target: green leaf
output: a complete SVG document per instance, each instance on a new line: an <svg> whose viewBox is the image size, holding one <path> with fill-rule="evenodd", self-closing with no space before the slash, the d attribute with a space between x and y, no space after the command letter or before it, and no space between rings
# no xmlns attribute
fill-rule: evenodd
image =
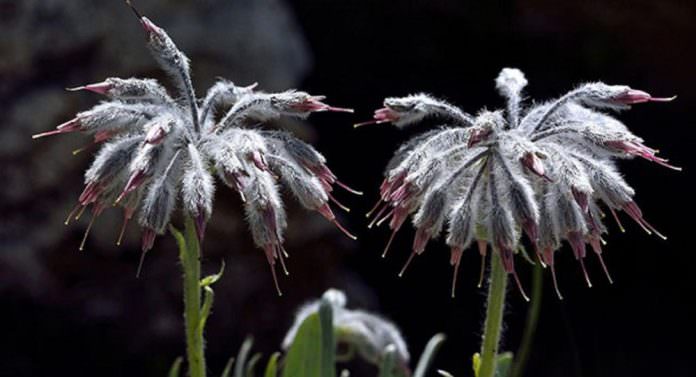
<svg viewBox="0 0 696 377"><path fill-rule="evenodd" d="M496 368L495 377L505 377L509 376L513 360L513 352L506 352L501 354L497 355L496 360Z"/></svg>
<svg viewBox="0 0 696 377"><path fill-rule="evenodd" d="M319 314L321 329L321 349L322 353L321 364L321 377L335 377L336 375L335 361L336 349L336 342L334 337L333 314L331 303L327 299L322 299L320 303Z"/></svg>
<svg viewBox="0 0 696 377"><path fill-rule="evenodd" d="M306 377L321 377L321 368L322 342L320 318L318 313L313 313L308 316L300 326L297 332L293 342L288 351L284 360L283 377L295 377L299 376Z"/></svg>
<svg viewBox="0 0 696 377"><path fill-rule="evenodd" d="M180 369L183 361L183 357L177 357L170 368L169 372L168 373L168 377L179 377L180 375Z"/></svg>
<svg viewBox="0 0 696 377"><path fill-rule="evenodd" d="M455 377L452 374L446 371L442 370L437 370L437 373L442 376L445 377Z"/></svg>
<svg viewBox="0 0 696 377"><path fill-rule="evenodd" d="M233 357L231 357L226 364L221 375L221 377L229 377L232 369L232 367L234 364L235 358Z"/></svg>
<svg viewBox="0 0 696 377"><path fill-rule="evenodd" d="M214 299L214 291L208 286L204 286L204 299L202 307L201 306L199 325L199 331L203 331L204 328L211 311Z"/></svg>
<svg viewBox="0 0 696 377"><path fill-rule="evenodd" d="M203 288L211 285L217 282L222 276L225 268L225 263L223 259L219 272L216 274L211 275L207 276L200 281L200 287Z"/></svg>
<svg viewBox="0 0 696 377"><path fill-rule="evenodd" d="M280 355L280 353L276 352L270 356L269 360L264 373L264 377L277 377L277 367L278 359Z"/></svg>
<svg viewBox="0 0 696 377"><path fill-rule="evenodd" d="M384 350L382 364L381 362L379 377L396 377L394 374L394 370L396 362L396 348L393 344L389 344Z"/></svg>
<svg viewBox="0 0 696 377"><path fill-rule="evenodd" d="M234 367L234 372L233 377L244 377L245 367L246 361L248 357L250 351L253 344L253 337L247 337L241 346L236 359L236 363Z"/></svg>
<svg viewBox="0 0 696 377"><path fill-rule="evenodd" d="M446 338L444 334L438 333L431 338L427 344L420 358L414 373L412 377L425 377L427 370L431 364L437 352Z"/></svg>
<svg viewBox="0 0 696 377"><path fill-rule="evenodd" d="M254 372L256 365L261 358L261 353L255 353L250 359L246 367L246 377L252 377L254 376Z"/></svg>

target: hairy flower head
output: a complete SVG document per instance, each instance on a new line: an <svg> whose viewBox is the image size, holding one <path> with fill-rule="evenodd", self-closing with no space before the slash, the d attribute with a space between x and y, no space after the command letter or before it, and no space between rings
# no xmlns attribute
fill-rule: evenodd
<svg viewBox="0 0 696 377"><path fill-rule="evenodd" d="M286 272L284 258L287 254L282 245L286 221L279 184L286 185L304 207L320 213L350 237L355 238L339 224L329 205L330 200L336 202L331 192L336 184L358 194L341 183L327 166L325 158L311 146L286 132L262 130L248 126L283 117L307 118L311 112L328 111L349 112L353 110L333 107L322 102L324 97L293 90L277 93L254 92L256 84L244 87L223 80L216 83L202 100L196 97L191 81L189 60L163 29L136 12L147 38L147 45L159 65L170 77L175 84L173 97L157 80L132 78L109 78L102 82L69 89L73 91L84 90L103 95L108 99L49 132L38 134L34 138L63 133L79 132L90 135L100 147L92 164L85 174L85 188L66 223L90 207L93 215L80 248L84 247L85 240L95 218L107 207L114 205L124 208L124 221L118 244L128 221L136 214L143 231L142 242L143 256L153 245L156 236L164 233L176 207L195 220L199 240L203 240L205 225L212 213L215 188L214 175L241 195L248 223L255 242L265 253L278 286L274 265L278 259Z"/></svg>
<svg viewBox="0 0 696 377"><path fill-rule="evenodd" d="M657 156L657 150L648 147L622 123L602 110L624 110L637 103L670 101L674 98L656 98L627 86L605 84L600 82L584 84L553 101L523 106L522 91L528 81L518 69L504 68L495 81L497 90L506 100L506 110L482 111L476 116L470 115L448 103L425 94L384 99L384 108L375 111L373 120L355 125L390 122L402 129L427 117L442 117L448 121L445 125L416 137L399 148L388 165L380 191L380 200L367 216L373 218L369 227L388 222L392 234L384 251L385 255L396 233L410 215L416 230L412 253L400 274L404 271L413 257L423 252L429 240L438 236L446 228L446 242L451 248L451 263L455 268L452 286L453 296L461 253L475 241L482 256L486 256L488 244L501 256L506 271L514 276L522 295L526 298L514 268L514 256L522 248L521 239L524 233L535 249L541 264L550 266L557 292L553 253L566 241L581 265L587 284L591 285L584 263L587 244L591 247L611 281L601 256L602 235L607 232L602 220L606 210L616 217L616 211L623 211L649 233L660 235L644 218L633 198L634 191L617 171L614 160L638 156L676 170L666 159Z"/></svg>

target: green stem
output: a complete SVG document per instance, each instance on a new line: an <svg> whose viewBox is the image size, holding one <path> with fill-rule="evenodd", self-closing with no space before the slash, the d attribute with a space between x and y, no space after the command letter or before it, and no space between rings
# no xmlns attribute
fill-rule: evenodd
<svg viewBox="0 0 696 377"><path fill-rule="evenodd" d="M538 261L533 268L533 283L531 297L531 304L528 310L526 323L521 344L518 350L510 377L521 377L529 357L530 352L533 340L540 314L543 288L543 269Z"/></svg>
<svg viewBox="0 0 696 377"><path fill-rule="evenodd" d="M179 238L180 245L180 259L184 274L183 278L184 286L183 294L184 298L184 311L187 352L187 357L189 373L189 377L206 377L206 371L204 349L203 329L201 327L203 315L201 305L201 289L200 285L201 275L200 252L200 246L193 221L190 217L186 217L183 244Z"/></svg>
<svg viewBox="0 0 696 377"><path fill-rule="evenodd" d="M494 250L491 254L491 269L489 279L489 289L488 293L486 315L481 351L481 356L478 377L494 377L496 369L496 360L498 353L498 348L502 330L502 324L506 293L507 274L504 270L500 254Z"/></svg>

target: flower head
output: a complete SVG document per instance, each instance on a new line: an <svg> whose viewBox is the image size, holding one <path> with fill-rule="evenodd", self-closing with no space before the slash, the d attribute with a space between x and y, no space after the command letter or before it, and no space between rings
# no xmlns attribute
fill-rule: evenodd
<svg viewBox="0 0 696 377"><path fill-rule="evenodd" d="M274 264L279 260L284 267L286 252L282 246L283 234L286 224L285 213L279 191L279 183L286 185L304 206L320 213L353 238L338 222L329 205L334 199L332 192L335 185L345 187L327 166L325 158L311 146L286 132L261 130L247 126L286 116L305 119L311 112L328 111L350 112L350 109L336 108L323 103L323 97L292 90L279 93L254 92L256 84L243 87L228 81L218 81L201 101L196 97L191 80L188 58L177 47L164 30L135 11L147 36L147 45L161 68L168 74L176 85L173 96L154 79L109 78L102 82L78 87L70 91L86 90L106 96L107 100L51 131L37 135L33 138L78 131L90 135L101 147L85 176L85 188L65 224L89 207L93 215L85 239L94 219L108 206L115 205L124 208L124 222L119 239L119 244L127 222L137 213L137 219L143 229L142 246L143 256L153 245L156 236L164 233L174 211L178 207L195 220L199 239L203 239L205 226L212 213L215 184L214 175L241 195L244 204L247 220L257 246L265 251L277 286Z"/></svg>
<svg viewBox="0 0 696 377"><path fill-rule="evenodd" d="M660 235L644 218L633 198L634 192L618 172L615 165L616 159L638 156L676 170L666 159L657 156L657 151L644 145L643 140L631 133L624 124L601 110L622 110L633 104L654 101L668 101L674 98L656 98L630 87L595 83L584 84L553 101L536 105L522 106L522 91L528 81L518 69L505 68L495 81L497 90L506 100L506 110L482 111L474 117L445 102L424 94L385 99L383 108L375 111L374 120L360 124L391 122L401 128L431 116L445 117L448 121L444 126L416 137L399 148L388 165L380 191L380 200L368 215L373 217L369 227L388 222L392 234L384 251L385 255L397 231L410 215L416 230L412 253L400 275L414 256L423 252L429 240L436 237L446 228L446 242L451 248L451 263L455 268L452 289L453 294L462 252L476 240L482 257L486 255L488 245L501 256L506 271L513 275L525 299L514 268L514 255L520 250L523 233L536 250L540 263L550 266L555 284L554 253L565 240L580 263L588 285L591 284L584 264L586 245L590 245L605 271L601 246L606 229L602 222L605 212L623 211L649 233Z"/></svg>
<svg viewBox="0 0 696 377"><path fill-rule="evenodd" d="M344 292L334 289L329 289L323 294L322 299L313 301L302 306L296 314L293 324L284 338L282 346L287 350L293 343L299 329L303 322L311 315L319 312L321 301L324 300L330 304L333 314L333 325L337 343L355 350L359 356L366 361L379 366L389 345L394 347L398 367L407 372L410 355L406 343L397 327L389 321L375 314L360 310L346 308L347 299Z"/></svg>

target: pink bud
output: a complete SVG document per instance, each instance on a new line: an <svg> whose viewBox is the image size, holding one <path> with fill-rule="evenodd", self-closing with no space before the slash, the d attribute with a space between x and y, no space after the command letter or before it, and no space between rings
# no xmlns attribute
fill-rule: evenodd
<svg viewBox="0 0 696 377"><path fill-rule="evenodd" d="M543 164L541 160L535 153L531 152L526 152L520 159L521 164L535 174L541 177L546 178L545 173L545 169Z"/></svg>
<svg viewBox="0 0 696 377"><path fill-rule="evenodd" d="M376 110L373 116L373 120L368 121L355 124L354 123L354 127L358 127L371 124L378 124L390 122L395 122L399 120L401 116L399 113L387 107L385 107L380 109Z"/></svg>
<svg viewBox="0 0 696 377"><path fill-rule="evenodd" d="M676 96L665 98L661 98L653 97L648 93L640 90L630 89L629 90L613 98L613 101L620 103L629 105L634 104L649 102L668 102L674 100Z"/></svg>

